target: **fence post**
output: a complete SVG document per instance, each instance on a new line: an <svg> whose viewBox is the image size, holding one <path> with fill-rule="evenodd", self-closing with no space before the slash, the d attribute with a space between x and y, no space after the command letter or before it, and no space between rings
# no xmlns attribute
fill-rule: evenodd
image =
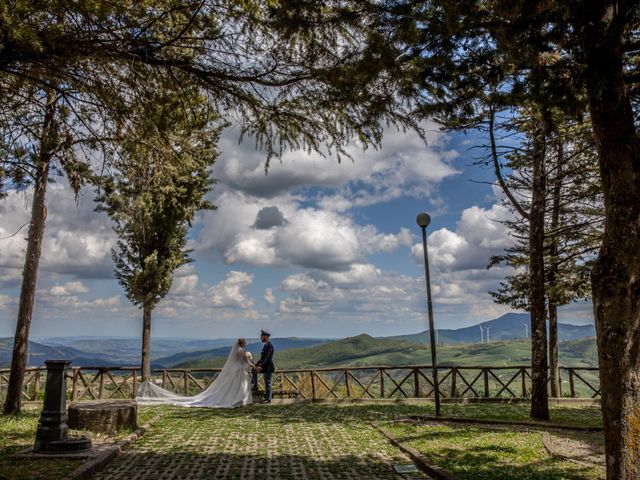
<svg viewBox="0 0 640 480"><path fill-rule="evenodd" d="M316 400L316 394L315 377L315 373L313 370L310 372L311 378L312 398L312 400Z"/></svg>
<svg viewBox="0 0 640 480"><path fill-rule="evenodd" d="M562 374L563 368L559 368L559 390L558 394L561 399L563 395L562 394L563 389L562 384Z"/></svg>
<svg viewBox="0 0 640 480"><path fill-rule="evenodd" d="M526 368L521 368L521 384L522 394L522 398L526 398L527 397L526 380Z"/></svg>
<svg viewBox="0 0 640 480"><path fill-rule="evenodd" d="M105 369L100 368L102 369L99 369L99 392L98 397L99 399L103 399L104 391L104 387Z"/></svg>
<svg viewBox="0 0 640 480"><path fill-rule="evenodd" d="M41 377L41 372L39 368L38 368L35 373L34 382L34 400L37 400L40 391Z"/></svg>
<svg viewBox="0 0 640 480"><path fill-rule="evenodd" d="M489 397L489 372L487 368L483 369L484 389L484 397L487 398Z"/></svg>
<svg viewBox="0 0 640 480"><path fill-rule="evenodd" d="M345 384L347 396L347 398L350 398L351 397L351 393L349 379L349 373L348 369L345 369L344 373L345 379Z"/></svg>
<svg viewBox="0 0 640 480"><path fill-rule="evenodd" d="M384 378L384 370L382 367L380 370L380 380L381 394L381 398L385 398Z"/></svg>
<svg viewBox="0 0 640 480"><path fill-rule="evenodd" d="M418 370L419 369L415 368L413 369L414 383L414 389L415 397L419 398L420 396L419 374Z"/></svg>
<svg viewBox="0 0 640 480"><path fill-rule="evenodd" d="M165 370L161 371L163 372L162 383L162 387L163 389L167 389L167 371Z"/></svg>
<svg viewBox="0 0 640 480"><path fill-rule="evenodd" d="M568 369L569 374L569 378L570 394L571 398L575 398L575 392L574 377L574 373L572 367Z"/></svg>
<svg viewBox="0 0 640 480"><path fill-rule="evenodd" d="M455 398L457 393L456 390L457 371L456 367L452 367L451 376L451 398Z"/></svg>
<svg viewBox="0 0 640 480"><path fill-rule="evenodd" d="M137 370L134 368L132 371L132 399L135 399L137 395Z"/></svg>
<svg viewBox="0 0 640 480"><path fill-rule="evenodd" d="M184 370L183 374L184 392L184 396L189 396L188 379L188 371L186 370Z"/></svg>
<svg viewBox="0 0 640 480"><path fill-rule="evenodd" d="M76 367L72 369L72 399L73 401L77 400L77 386L80 369Z"/></svg>

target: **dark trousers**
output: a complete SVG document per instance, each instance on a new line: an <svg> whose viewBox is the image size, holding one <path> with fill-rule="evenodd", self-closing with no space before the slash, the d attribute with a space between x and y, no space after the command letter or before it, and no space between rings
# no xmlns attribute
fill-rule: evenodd
<svg viewBox="0 0 640 480"><path fill-rule="evenodd" d="M272 397L272 372L264 372L262 373L265 385L265 393L264 398L271 401ZM253 388L257 390L258 386L258 372L253 371L252 378L252 382Z"/></svg>

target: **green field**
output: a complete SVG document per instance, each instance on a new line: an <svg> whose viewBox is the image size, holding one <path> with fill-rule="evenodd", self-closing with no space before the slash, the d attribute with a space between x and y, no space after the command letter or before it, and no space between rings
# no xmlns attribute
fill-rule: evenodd
<svg viewBox="0 0 640 480"><path fill-rule="evenodd" d="M543 430L550 425L601 425L599 410L592 406L555 406L551 408L552 421L532 431L501 430L468 425L427 427L406 425L396 422L408 416L434 414L432 404L323 403L319 404L271 405L267 407L256 405L235 409L168 409L162 418L134 445L96 476L96 480L113 480L127 478L166 478L168 470L182 473L181 478L214 478L225 479L256 478L269 479L330 478L338 480L399 478L391 471L391 465L410 462L372 426L374 422L392 431L398 438L425 452L438 464L454 470L460 479L507 480L539 479L550 480L590 480L602 478L602 472L597 468L579 465L548 454L542 443ZM494 405L443 405L443 415L471 418L527 420L529 405ZM247 466L252 466L256 469L247 475Z"/></svg>
<svg viewBox="0 0 640 480"><path fill-rule="evenodd" d="M416 425L388 422L383 426L402 442L416 449L440 466L455 474L459 480L512 480L519 479L554 480L591 480L605 477L604 469L600 466L574 463L549 454L544 447L542 432L513 429L495 429L483 426L444 424L434 424ZM593 434L589 436L590 444L598 444L602 442L601 434Z"/></svg>
<svg viewBox="0 0 640 480"><path fill-rule="evenodd" d="M318 367L386 365L390 366L405 365L426 365L431 363L430 349L426 346L411 342L391 339L378 339L365 334L313 347L276 352L275 362L279 369L288 369ZM530 342L526 340L494 341L488 344L443 344L438 346L438 363L442 366L509 366L530 364ZM597 366L595 340L591 337L563 342L559 346L561 364L565 366L584 367ZM179 364L176 368L218 368L224 364L225 358L217 357Z"/></svg>

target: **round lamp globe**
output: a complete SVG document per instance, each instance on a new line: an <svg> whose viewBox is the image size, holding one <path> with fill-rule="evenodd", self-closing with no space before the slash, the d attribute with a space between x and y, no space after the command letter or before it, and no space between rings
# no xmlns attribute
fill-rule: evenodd
<svg viewBox="0 0 640 480"><path fill-rule="evenodd" d="M428 213L424 212L417 214L416 221L416 223L422 228L426 228L430 223L431 219Z"/></svg>

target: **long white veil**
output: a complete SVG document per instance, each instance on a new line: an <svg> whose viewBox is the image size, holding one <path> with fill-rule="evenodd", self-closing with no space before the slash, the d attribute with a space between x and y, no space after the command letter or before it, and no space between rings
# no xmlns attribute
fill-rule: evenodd
<svg viewBox="0 0 640 480"><path fill-rule="evenodd" d="M249 378L248 369L251 363L245 351L240 345L240 339L232 346L222 370L213 382L202 392L194 396L181 396L156 385L148 381L141 383L137 393L137 403L145 405L171 404L182 406L225 407L235 407L252 403L251 390L249 384Z"/></svg>

